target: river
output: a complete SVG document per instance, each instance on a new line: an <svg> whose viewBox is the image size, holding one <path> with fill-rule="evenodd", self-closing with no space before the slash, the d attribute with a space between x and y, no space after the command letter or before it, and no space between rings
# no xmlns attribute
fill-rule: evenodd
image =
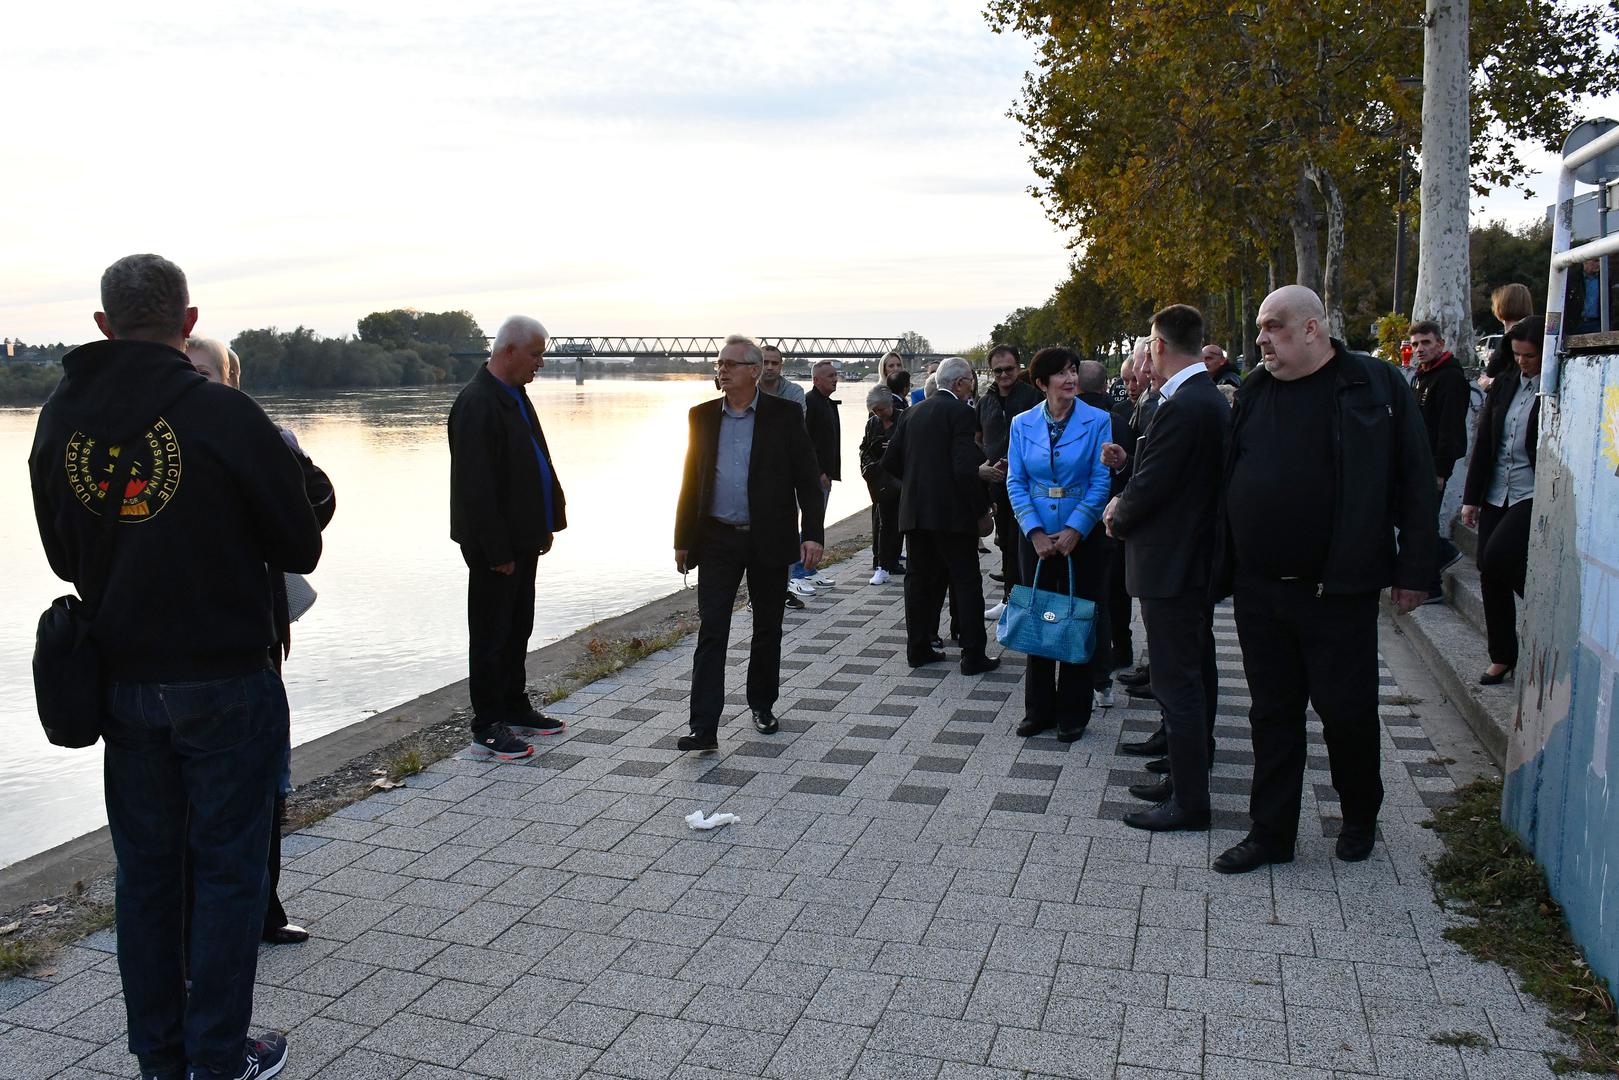
<svg viewBox="0 0 1619 1080"><path fill-rule="evenodd" d="M292 655L285 668L295 743L305 742L466 676L465 566L448 536L448 451L444 424L457 387L264 394L258 399L274 420L290 428L335 483L339 510L324 536L324 557L311 579L320 599L294 629ZM533 649L680 589L682 582L672 565L672 523L686 440L686 411L716 392L705 377L624 375L592 377L577 387L572 378L542 376L529 387L567 494L569 527L539 564ZM30 662L35 621L52 598L70 590L46 565L27 495L26 461L39 411L33 408L0 408L0 459L10 463L14 513L0 517L0 612L0 836L0 867L105 825L99 749L63 750L46 743L34 712ZM870 504L858 474L858 448L869 381L840 388L844 483L834 485L827 520L838 520ZM868 586L858 569L840 579L838 589ZM188 587L181 564L172 587Z"/></svg>

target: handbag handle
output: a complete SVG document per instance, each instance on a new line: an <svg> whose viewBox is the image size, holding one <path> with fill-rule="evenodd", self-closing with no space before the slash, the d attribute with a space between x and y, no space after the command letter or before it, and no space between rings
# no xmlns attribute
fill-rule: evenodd
<svg viewBox="0 0 1619 1080"><path fill-rule="evenodd" d="M1069 601L1068 616L1072 617L1075 610L1075 581L1072 556L1067 556L1065 560L1068 568L1068 597ZM1036 571L1028 591L1027 604L1027 609L1032 616L1034 608L1035 595L1038 590L1038 582L1039 568L1037 560Z"/></svg>

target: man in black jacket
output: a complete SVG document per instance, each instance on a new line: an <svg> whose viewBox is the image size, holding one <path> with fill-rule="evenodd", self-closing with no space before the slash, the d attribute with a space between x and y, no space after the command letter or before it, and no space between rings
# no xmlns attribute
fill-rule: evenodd
<svg viewBox="0 0 1619 1080"><path fill-rule="evenodd" d="M310 573L321 553L320 529L305 494L300 467L270 420L248 397L197 374L182 350L197 317L182 270L156 255L130 255L103 274L97 324L109 340L82 346L63 359L64 379L42 409L29 462L36 519L49 563L97 611L93 630L103 677L106 813L117 859L117 941L131 1049L147 1078L202 1078L272 1075L286 1062L286 1040L278 1034L248 1039L258 943L265 910L266 864L272 807L289 725L285 691L269 660L277 641L268 566ZM195 915L189 929L190 993L182 969L183 864L188 857L196 882Z"/></svg>
<svg viewBox="0 0 1619 1080"><path fill-rule="evenodd" d="M987 659L982 583L977 554L979 523L989 509L988 495L977 471L984 457L974 438L976 423L970 399L975 378L965 359L952 356L941 363L936 374L937 393L912 406L896 429L882 460L882 467L901 480L899 527L906 536L910 560L905 583L907 658L912 668L946 658L932 646L947 588L950 594L961 648L960 671L973 675L998 668L999 659Z"/></svg>
<svg viewBox="0 0 1619 1080"><path fill-rule="evenodd" d="M1125 816L1126 825L1153 831L1207 829L1210 819L1208 779L1217 686L1209 597L1210 571L1223 454L1230 410L1201 361L1203 322L1200 312L1186 305L1173 305L1155 314L1148 343L1162 398L1124 490L1109 505L1104 518L1110 535L1124 540L1129 591L1141 601L1154 667L1155 692L1162 710L1171 779L1140 794L1157 800L1151 809Z"/></svg>
<svg viewBox="0 0 1619 1080"><path fill-rule="evenodd" d="M1242 376L1236 365L1229 360L1223 348L1217 344L1208 344L1201 351L1201 358L1216 388L1222 387L1241 388Z"/></svg>
<svg viewBox="0 0 1619 1080"><path fill-rule="evenodd" d="M1250 719L1255 759L1248 837L1213 861L1215 870L1233 874L1292 859L1298 827L1306 756L1306 705L1313 705L1324 726L1333 782L1342 804L1343 824L1336 848L1340 860L1363 861L1372 851L1380 806L1377 624L1379 591L1392 583L1395 607L1407 613L1425 598L1434 563L1437 537L1434 468L1418 406L1398 369L1329 338L1323 304L1310 289L1292 284L1267 295L1258 312L1258 342L1264 363L1247 377L1235 401L1219 547L1217 595L1231 594L1251 699Z"/></svg>
<svg viewBox="0 0 1619 1080"><path fill-rule="evenodd" d="M513 316L499 327L490 359L461 390L449 414L448 433L451 455L451 538L459 545L468 568L469 684L473 745L484 754L508 761L534 753L525 736L553 734L565 725L536 711L527 695L525 661L534 614L537 559L552 548L555 533L566 527L565 500L537 414L524 389L543 365L548 336L543 326L532 318Z"/></svg>
<svg viewBox="0 0 1619 1080"><path fill-rule="evenodd" d="M749 337L731 335L715 363L724 397L695 406L689 412L689 440L674 529L675 564L681 574L701 566L698 584L699 630L693 665L689 734L678 739L679 750L705 752L717 749L717 732L724 705L725 658L736 591L745 573L755 622L745 686L755 730L768 735L780 729L772 709L779 695L781 638L788 568L796 559L813 572L823 553L824 498L818 461L796 404L759 391L762 352Z"/></svg>
<svg viewBox="0 0 1619 1080"><path fill-rule="evenodd" d="M1021 361L1016 349L1012 345L998 344L992 347L987 358L991 379L990 387L979 396L976 406L978 439L986 460L977 471L989 490L995 513L995 540L1001 555L999 577L1001 586L999 603L985 611L985 618L997 619L1019 576L1018 556L1021 534L1007 494L1006 482L1011 419L1027 410L1039 406L1043 400L1041 393L1022 376Z"/></svg>
<svg viewBox="0 0 1619 1080"><path fill-rule="evenodd" d="M1095 615L1095 649L1091 666L1095 696L1093 708L1113 707L1112 670L1121 665L1113 662L1118 646L1113 635L1119 620L1114 611L1117 593L1123 589L1114 582L1115 573L1123 575L1123 546L1104 532L1098 539L1096 552L1106 563L1101 575ZM1077 366L1078 401L1109 414L1111 425L1110 442L1118 443L1128 438L1128 417L1121 415L1107 391L1106 369L1100 362L1087 360ZM1111 471L1109 498L1121 494L1126 481L1120 472ZM1129 596L1125 593L1123 618L1127 625L1129 618Z"/></svg>
<svg viewBox="0 0 1619 1080"><path fill-rule="evenodd" d="M820 360L812 367L812 386L805 396L805 425L817 458L824 504L829 501L831 484L841 480L841 427L839 413L840 402L831 397L838 385L838 371L830 360ZM809 577L812 586L827 586L835 584L831 579L812 572Z"/></svg>
<svg viewBox="0 0 1619 1080"><path fill-rule="evenodd" d="M1451 352L1445 349L1440 326L1436 321L1423 319L1412 324L1408 333L1416 369L1411 385L1418 402L1435 468L1438 503L1442 504L1448 480L1467 448L1467 422L1470 405L1470 391L1467 378ZM1461 552L1448 537L1441 536L1438 543L1439 554L1427 601L1438 601L1443 599L1442 574L1461 557Z"/></svg>

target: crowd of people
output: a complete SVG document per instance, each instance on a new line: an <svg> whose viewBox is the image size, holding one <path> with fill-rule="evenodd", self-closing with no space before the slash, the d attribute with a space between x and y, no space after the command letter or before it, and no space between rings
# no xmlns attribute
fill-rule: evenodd
<svg viewBox="0 0 1619 1080"><path fill-rule="evenodd" d="M1208 829L1219 676L1213 633L1214 605L1231 597L1249 693L1254 770L1248 835L1212 863L1227 874L1293 859L1305 770L1305 708L1320 715L1344 819L1335 854L1353 862L1372 853L1380 807L1377 630L1380 591L1405 612L1433 596L1441 565L1436 498L1467 443L1455 437L1455 388L1436 326L1412 327L1422 361L1414 394L1396 369L1331 339L1319 296L1291 285L1267 295L1258 312L1259 365L1245 377L1205 335L1201 313L1183 304L1158 311L1109 392L1106 369L1063 348L990 348L985 383L960 356L929 363L917 388L901 356L884 357L881 384L867 392L858 467L872 499L871 587L902 581L908 666L954 661L969 678L997 669L988 634L1019 584L1092 602L1095 645L1083 661L1028 656L1016 736L1078 740L1120 687L1160 709L1160 729L1119 749L1149 759L1128 826L1151 831ZM92 604L104 689L105 788L117 873L118 952L133 1051L147 1080L274 1077L288 1060L283 1035L248 1036L258 946L306 940L276 899L282 812L290 781L289 714L280 672L322 543L336 504L331 478L239 388L239 364L223 343L191 336L198 317L182 270L156 255L133 255L105 270L96 322L106 338L68 354L61 386L42 410L30 463L36 518L52 568ZM673 531L675 569L696 572L699 619L683 753L718 750L733 609L745 578L752 615L744 693L756 732L776 734L784 608L837 583L822 573L828 493L843 478L836 366L815 364L808 392L783 376L780 350L733 334L714 362L718 397L693 407ZM471 748L498 761L529 757L534 740L566 729L529 699L525 669L538 563L567 525L566 501L539 416L524 389L544 364L549 333L535 318L512 316L449 412L450 532L466 563ZM1522 314L1506 336L1520 376L1495 373L1467 473L1464 515L1480 524L1494 678L1516 661L1509 626L1532 492L1541 321ZM1137 664L1131 607L1138 606L1147 641ZM980 556L998 547L987 604Z"/></svg>

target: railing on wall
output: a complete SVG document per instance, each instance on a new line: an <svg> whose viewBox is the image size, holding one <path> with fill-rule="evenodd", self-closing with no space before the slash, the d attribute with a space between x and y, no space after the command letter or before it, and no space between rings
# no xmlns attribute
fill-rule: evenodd
<svg viewBox="0 0 1619 1080"><path fill-rule="evenodd" d="M1564 154L1558 182L1557 202L1553 223L1551 269L1546 307L1546 334L1543 344L1542 396L1556 397L1559 388L1566 313L1564 309L1568 269L1589 259L1602 258L1601 289L1601 325L1606 329L1613 326L1609 303L1608 257L1619 252L1619 233L1605 235L1571 248L1574 189L1582 168L1619 151L1619 126L1615 126L1579 148ZM1605 176L1600 184L1602 199L1613 198L1615 185Z"/></svg>

